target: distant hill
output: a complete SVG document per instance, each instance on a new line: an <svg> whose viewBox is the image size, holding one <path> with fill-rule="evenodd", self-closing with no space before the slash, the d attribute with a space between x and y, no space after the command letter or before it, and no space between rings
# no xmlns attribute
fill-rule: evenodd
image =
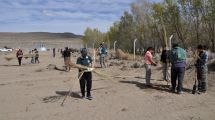
<svg viewBox="0 0 215 120"><path fill-rule="evenodd" d="M80 48L83 44L82 36L71 33L58 33L40 32L22 32L18 33L12 32L0 32L0 48L2 48L5 46L12 48L23 48L30 49L38 47L39 44L43 44L44 45L48 48L58 47L59 48L63 48L66 46L71 46L75 48Z"/></svg>
<svg viewBox="0 0 215 120"><path fill-rule="evenodd" d="M17 40L15 39L20 40L18 39L27 40L27 39L34 40L53 39L58 39L71 38L75 38L82 39L83 36L74 34L72 33L57 33L41 32L19 32L21 33L17 32L18 33L12 32L0 32L0 40L15 40L13 39Z"/></svg>

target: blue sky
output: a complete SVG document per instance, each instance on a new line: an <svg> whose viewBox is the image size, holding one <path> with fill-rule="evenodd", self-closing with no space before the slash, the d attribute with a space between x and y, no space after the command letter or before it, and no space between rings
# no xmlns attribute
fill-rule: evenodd
<svg viewBox="0 0 215 120"><path fill-rule="evenodd" d="M1 15L0 20L0 32L72 32L76 34L83 34L86 27L97 28L103 32L107 31L112 24L120 18L124 11L130 9L130 3L137 1L135 0L0 0L0 11Z"/></svg>

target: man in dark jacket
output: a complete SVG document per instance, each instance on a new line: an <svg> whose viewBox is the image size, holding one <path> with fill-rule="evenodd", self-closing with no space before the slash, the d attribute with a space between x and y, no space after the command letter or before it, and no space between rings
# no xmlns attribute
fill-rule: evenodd
<svg viewBox="0 0 215 120"><path fill-rule="evenodd" d="M87 88L87 96L86 98L90 100L92 100L91 92L92 84L92 72L88 71L90 72L84 72L81 78L80 79L80 88L81 90L82 98L85 98L85 85ZM92 67L92 59L91 57L87 55L87 49L85 48L84 47L81 51L81 55L77 60L76 64L78 64L88 67ZM79 74L80 76L81 72L83 72L80 68L79 70Z"/></svg>
<svg viewBox="0 0 215 120"><path fill-rule="evenodd" d="M64 61L66 68L67 71L70 71L70 66L69 65L71 54L68 48L69 47L65 47L65 50L63 52Z"/></svg>
<svg viewBox="0 0 215 120"><path fill-rule="evenodd" d="M204 51L204 47L202 45L198 45L197 49L198 51L198 58L195 65L196 67L197 72L198 86L198 92L201 93L206 93L207 89L207 77L208 67L207 69L208 54L207 55L206 51Z"/></svg>
<svg viewBox="0 0 215 120"><path fill-rule="evenodd" d="M19 49L16 54L16 56L18 60L19 66L21 66L22 62L21 62L23 57L23 53L21 49Z"/></svg>
<svg viewBox="0 0 215 120"><path fill-rule="evenodd" d="M161 56L161 60L160 60L163 66L163 80L168 81L170 80L169 65L169 53L168 55L169 52L166 47L165 47L162 52Z"/></svg>
<svg viewBox="0 0 215 120"><path fill-rule="evenodd" d="M35 63L39 63L38 64L40 63L39 58L39 51L37 49L33 50L35 51Z"/></svg>
<svg viewBox="0 0 215 120"><path fill-rule="evenodd" d="M56 53L56 51L54 47L53 49L53 57L55 57Z"/></svg>

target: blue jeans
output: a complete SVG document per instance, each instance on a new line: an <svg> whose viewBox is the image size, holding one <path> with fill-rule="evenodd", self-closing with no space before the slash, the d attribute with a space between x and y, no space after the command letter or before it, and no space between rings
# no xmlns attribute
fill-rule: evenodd
<svg viewBox="0 0 215 120"><path fill-rule="evenodd" d="M185 71L185 67L172 67L171 70L171 78L172 90L175 90L177 81L178 81L177 87L177 91L180 92L182 91L183 87L183 82Z"/></svg>
<svg viewBox="0 0 215 120"><path fill-rule="evenodd" d="M36 57L32 56L31 61L32 64L35 64L35 58Z"/></svg>
<svg viewBox="0 0 215 120"><path fill-rule="evenodd" d="M101 68L105 67L106 69L105 60L106 55L102 54L101 56L100 54L100 62Z"/></svg>
<svg viewBox="0 0 215 120"><path fill-rule="evenodd" d="M169 64L167 63L163 63L163 80L168 81L170 81L170 77Z"/></svg>
<svg viewBox="0 0 215 120"><path fill-rule="evenodd" d="M151 65L149 64L145 64L145 68L146 72L145 77L146 81L146 85L150 85L151 83L150 84L151 76Z"/></svg>

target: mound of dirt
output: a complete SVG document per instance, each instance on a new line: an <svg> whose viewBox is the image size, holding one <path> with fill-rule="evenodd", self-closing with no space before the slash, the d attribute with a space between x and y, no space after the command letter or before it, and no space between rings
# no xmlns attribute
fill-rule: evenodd
<svg viewBox="0 0 215 120"><path fill-rule="evenodd" d="M130 69L126 66L122 66L124 67L120 68L120 70L125 71L129 70Z"/></svg>
<svg viewBox="0 0 215 120"><path fill-rule="evenodd" d="M131 68L141 68L143 66L139 63L135 62L132 66L131 64Z"/></svg>
<svg viewBox="0 0 215 120"><path fill-rule="evenodd" d="M109 65L110 66L119 66L127 64L123 61L119 61L115 60L113 61L111 61Z"/></svg>
<svg viewBox="0 0 215 120"><path fill-rule="evenodd" d="M47 69L52 70L56 69L56 65L52 64L49 64L47 67Z"/></svg>
<svg viewBox="0 0 215 120"><path fill-rule="evenodd" d="M37 70L34 71L36 72L43 72L45 70L41 69L37 69Z"/></svg>
<svg viewBox="0 0 215 120"><path fill-rule="evenodd" d="M110 62L109 66L118 66L123 65L119 62L111 61L113 62Z"/></svg>
<svg viewBox="0 0 215 120"><path fill-rule="evenodd" d="M128 60L132 60L133 59L133 55L132 57L131 55L124 52L120 49L117 49L116 52L116 58L119 59Z"/></svg>

